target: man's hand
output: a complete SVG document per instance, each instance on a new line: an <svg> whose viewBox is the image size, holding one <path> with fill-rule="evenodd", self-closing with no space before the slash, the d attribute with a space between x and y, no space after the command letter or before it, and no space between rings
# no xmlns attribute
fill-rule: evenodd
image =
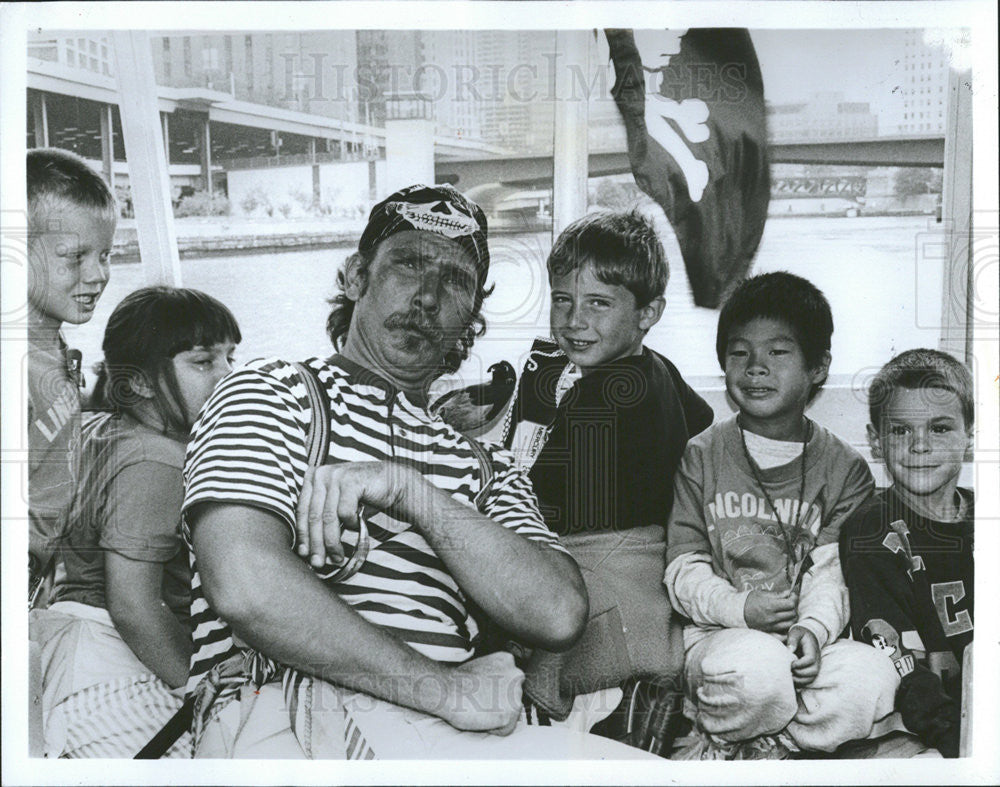
<svg viewBox="0 0 1000 787"><path fill-rule="evenodd" d="M821 660L819 644L813 632L802 626L795 626L789 631L787 645L790 651L798 657L793 661L791 666L794 686L800 688L810 685L818 675Z"/></svg>
<svg viewBox="0 0 1000 787"><path fill-rule="evenodd" d="M744 608L744 618L748 627L762 631L782 634L788 631L797 618L797 596L789 591L779 593L757 590L752 590L747 597Z"/></svg>
<svg viewBox="0 0 1000 787"><path fill-rule="evenodd" d="M512 654L504 652L499 652L477 658L456 666L450 672L444 706L437 715L459 730L487 732L498 735L508 735L514 730L522 709L522 685L525 677L523 672L515 666Z"/></svg>
<svg viewBox="0 0 1000 787"><path fill-rule="evenodd" d="M389 511L399 506L408 491L412 491L423 479L414 470L392 462L350 462L307 469L303 486L296 511L296 538L298 555L308 559L313 568L321 568L326 564L328 555L334 563L342 563L345 557L341 539L343 529L358 529L358 518L360 507L365 504L381 511Z"/></svg>

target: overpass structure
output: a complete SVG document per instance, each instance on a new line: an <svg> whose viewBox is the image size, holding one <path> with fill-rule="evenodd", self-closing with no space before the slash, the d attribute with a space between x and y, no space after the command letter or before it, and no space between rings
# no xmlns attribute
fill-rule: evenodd
<svg viewBox="0 0 1000 787"><path fill-rule="evenodd" d="M770 145L771 163L916 167L943 167L945 150L944 136L913 136L909 137L882 137L865 140L850 141L775 143ZM434 162L437 182L449 182L469 193L488 199L490 195L502 191L538 188L552 182L554 165L552 155L539 156L439 158ZM631 169L627 152L623 151L591 152L588 158L588 176L593 177L629 173Z"/></svg>

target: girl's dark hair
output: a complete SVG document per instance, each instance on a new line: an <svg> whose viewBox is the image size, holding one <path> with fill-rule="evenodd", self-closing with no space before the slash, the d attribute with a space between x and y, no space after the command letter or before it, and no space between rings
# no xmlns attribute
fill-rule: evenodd
<svg viewBox="0 0 1000 787"><path fill-rule="evenodd" d="M102 345L104 356L92 400L92 406L117 412L128 412L145 399L135 390L138 381L156 393L153 400L166 430L189 431L192 425L183 411L181 394L171 361L178 353L197 347L227 342L239 343L242 337L237 322L228 308L218 300L198 290L161 286L152 286L133 291L117 305L108 321Z"/></svg>

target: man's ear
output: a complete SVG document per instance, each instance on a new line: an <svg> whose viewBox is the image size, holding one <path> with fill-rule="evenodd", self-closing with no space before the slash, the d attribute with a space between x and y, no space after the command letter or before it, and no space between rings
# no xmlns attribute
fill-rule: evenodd
<svg viewBox="0 0 1000 787"><path fill-rule="evenodd" d="M866 428L868 441L870 446L873 458L882 460L883 458L882 448L879 434L873 425L867 423Z"/></svg>
<svg viewBox="0 0 1000 787"><path fill-rule="evenodd" d="M352 301L357 302L365 291L367 278L365 272L362 268L362 256L358 253L354 253L348 257L344 264L344 292L347 298Z"/></svg>
<svg viewBox="0 0 1000 787"><path fill-rule="evenodd" d="M825 382L828 376L831 359L831 355L828 351L823 353L819 361L810 371L813 384L821 385Z"/></svg>
<svg viewBox="0 0 1000 787"><path fill-rule="evenodd" d="M652 327L661 319L665 306L665 298L661 296L654 299L648 304L640 309L639 327L644 331L648 331Z"/></svg>

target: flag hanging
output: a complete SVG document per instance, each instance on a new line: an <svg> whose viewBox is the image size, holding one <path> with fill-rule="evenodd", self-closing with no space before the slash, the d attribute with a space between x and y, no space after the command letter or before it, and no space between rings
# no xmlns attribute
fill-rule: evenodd
<svg viewBox="0 0 1000 787"><path fill-rule="evenodd" d="M770 182L765 109L761 72L748 30L734 28L704 28L685 31L612 29L605 31L616 76L612 93L625 122L630 163L637 186L661 205L676 233L696 305L715 309L729 287L746 276L763 232L770 194Z"/></svg>

